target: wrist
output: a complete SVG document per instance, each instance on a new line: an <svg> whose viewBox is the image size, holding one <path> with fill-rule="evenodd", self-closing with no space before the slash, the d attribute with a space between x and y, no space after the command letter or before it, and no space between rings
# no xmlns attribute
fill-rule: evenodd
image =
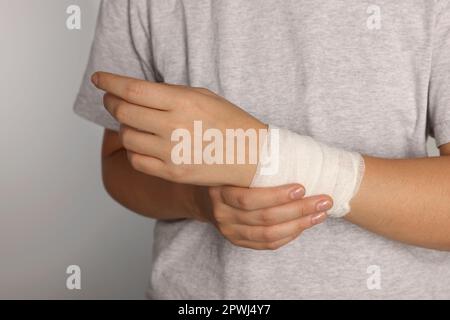
<svg viewBox="0 0 450 320"><path fill-rule="evenodd" d="M251 128L256 131L256 140L254 144L250 143L250 141L246 141L245 147L245 151L246 155L244 164L237 164L233 171L234 175L230 175L231 181L227 184L240 187L249 187L255 177L261 158L261 150L265 145L267 138L269 129L269 125L263 123L257 120L252 124Z"/></svg>
<svg viewBox="0 0 450 320"><path fill-rule="evenodd" d="M234 178L228 183L227 184L231 186L242 187L246 187L244 188L250 187L251 184L256 174L258 165L256 164L244 164L242 165L236 165L238 166L236 170L234 170Z"/></svg>
<svg viewBox="0 0 450 320"><path fill-rule="evenodd" d="M317 141L311 137L299 135L290 131L271 126L269 137L266 142L267 147L263 148L263 157L254 179L251 184L252 187L266 187L294 183L300 183L305 187L307 195L326 194L333 198L334 204L332 209L327 212L331 217L342 217L350 211L350 202L357 192L364 173L364 161L362 156L358 153L332 147ZM272 170L264 170L267 163ZM268 153L264 155L264 149L271 149Z"/></svg>
<svg viewBox="0 0 450 320"><path fill-rule="evenodd" d="M209 193L209 187L203 186L193 186L192 197L190 203L189 214L189 218L195 220L202 222L210 222L209 216L210 218L212 211L212 204L211 199Z"/></svg>

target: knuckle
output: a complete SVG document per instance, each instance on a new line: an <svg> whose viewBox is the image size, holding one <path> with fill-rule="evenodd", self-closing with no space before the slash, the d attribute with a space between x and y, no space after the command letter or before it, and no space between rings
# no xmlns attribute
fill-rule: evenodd
<svg viewBox="0 0 450 320"><path fill-rule="evenodd" d="M271 225L275 223L276 221L276 217L272 212L271 210L267 209L263 210L262 210L260 214L260 222L264 225Z"/></svg>
<svg viewBox="0 0 450 320"><path fill-rule="evenodd" d="M301 220L297 220L295 226L294 225L294 230L295 234L299 234L300 233L305 229L309 228L309 222L307 223ZM309 218L308 220L310 220Z"/></svg>
<svg viewBox="0 0 450 320"><path fill-rule="evenodd" d="M254 241L258 238L255 235L255 233L254 228L248 227L241 230L241 237L245 239L246 240L250 241Z"/></svg>
<svg viewBox="0 0 450 320"><path fill-rule="evenodd" d="M126 105L122 102L114 109L114 117L120 122L125 122L128 118L128 109Z"/></svg>
<svg viewBox="0 0 450 320"><path fill-rule="evenodd" d="M143 166L140 155L132 152L129 152L127 153L129 162L134 169L138 171L143 171Z"/></svg>
<svg viewBox="0 0 450 320"><path fill-rule="evenodd" d="M249 210L251 209L250 200L248 196L244 193L239 193L235 195L236 199L236 201L239 207L245 210Z"/></svg>
<svg viewBox="0 0 450 320"><path fill-rule="evenodd" d="M137 97L142 96L145 90L145 88L144 84L140 81L131 81L125 86L124 93L124 98L127 99L132 99L135 97Z"/></svg>
<svg viewBox="0 0 450 320"><path fill-rule="evenodd" d="M263 241L268 242L272 242L276 240L276 234L277 236L276 229L273 227L267 227L262 230L262 237Z"/></svg>
<svg viewBox="0 0 450 320"><path fill-rule="evenodd" d="M219 224L223 224L227 222L228 220L228 215L224 212L221 210L213 210L213 216L215 221Z"/></svg>
<svg viewBox="0 0 450 320"><path fill-rule="evenodd" d="M171 165L169 169L167 174L170 180L176 182L183 182L187 177L188 173L184 166L178 165Z"/></svg>

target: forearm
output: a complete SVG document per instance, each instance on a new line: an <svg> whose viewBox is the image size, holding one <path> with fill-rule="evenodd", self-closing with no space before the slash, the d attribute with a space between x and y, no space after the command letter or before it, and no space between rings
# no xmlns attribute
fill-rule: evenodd
<svg viewBox="0 0 450 320"><path fill-rule="evenodd" d="M251 185L257 187L283 184L290 182L297 182L304 185L308 194L328 194L334 199L334 206L328 212L329 216L338 218L342 217L368 230L395 240L419 246L444 250L450 250L450 157L395 160L365 157L357 153L331 147L311 138L272 126L270 137L278 142L276 148L280 165L279 169L269 176L258 172ZM441 146L441 154L450 154L449 146ZM261 163L267 162L271 159L266 155Z"/></svg>
<svg viewBox="0 0 450 320"><path fill-rule="evenodd" d="M102 162L103 180L105 188L110 195L118 202L125 207L139 214L152 218L162 220L173 220L199 217L199 212L201 206L206 205L205 200L207 191L202 187L174 183L170 182L138 172L132 168L127 159L127 155L125 149L121 149L107 156L104 156Z"/></svg>
<svg viewBox="0 0 450 320"><path fill-rule="evenodd" d="M395 240L414 245L442 250L450 250L450 157L415 159L393 160L365 157L366 169L359 191L351 203L352 211L344 218L349 221L373 232Z"/></svg>

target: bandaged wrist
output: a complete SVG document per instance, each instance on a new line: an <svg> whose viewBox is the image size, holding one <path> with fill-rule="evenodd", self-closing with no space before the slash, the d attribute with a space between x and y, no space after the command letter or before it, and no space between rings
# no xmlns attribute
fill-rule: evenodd
<svg viewBox="0 0 450 320"><path fill-rule="evenodd" d="M266 187L282 185L293 183L298 183L304 186L306 190L306 195L329 194L333 199L334 205L328 212L329 216L338 218L346 215L350 210L350 201L357 193L365 171L364 159L359 153L347 151L329 146L323 143L319 142L308 136L303 136L290 131L273 126L269 126L269 134L261 140L260 155L256 173L250 187Z"/></svg>

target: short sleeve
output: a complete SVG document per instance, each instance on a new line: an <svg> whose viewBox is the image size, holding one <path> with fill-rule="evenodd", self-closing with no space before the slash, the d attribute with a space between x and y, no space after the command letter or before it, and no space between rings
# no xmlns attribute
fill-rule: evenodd
<svg viewBox="0 0 450 320"><path fill-rule="evenodd" d="M103 105L103 93L94 87L90 80L92 74L97 71L104 71L141 79L155 81L152 65L150 30L148 22L147 0L102 0L97 21L97 25L88 63L77 98L74 105L74 112L84 118L106 128L117 131L119 127L118 123L106 110Z"/></svg>
<svg viewBox="0 0 450 320"><path fill-rule="evenodd" d="M436 143L438 147L442 145L450 142L450 0L442 0L437 2L439 4L436 17L433 38L433 47L431 73L429 95L429 121L430 135L436 139Z"/></svg>

